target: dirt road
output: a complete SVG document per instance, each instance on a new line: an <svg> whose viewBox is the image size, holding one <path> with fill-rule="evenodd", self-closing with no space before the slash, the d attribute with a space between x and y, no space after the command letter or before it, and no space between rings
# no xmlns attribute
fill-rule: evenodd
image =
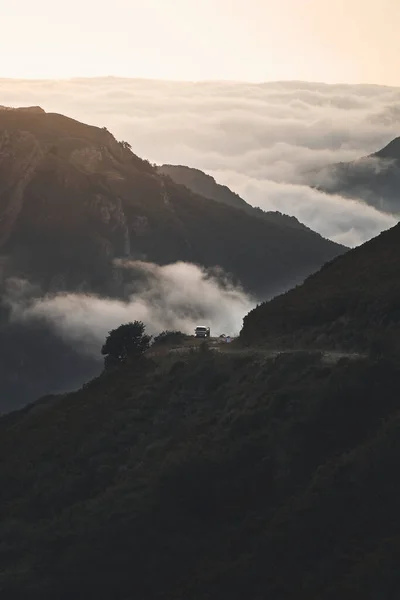
<svg viewBox="0 0 400 600"><path fill-rule="evenodd" d="M283 350L254 347L247 348L241 347L236 342L227 343L219 338L210 338L206 340L193 337L183 344L177 347L164 347L152 348L148 351L148 355L154 357L159 357L171 354L186 354L192 351L197 350L205 343L210 350L215 352L236 355L256 355L268 358L297 351L301 351L301 349L283 349ZM339 351L335 350L321 350L324 362L331 363L335 363L341 358L357 359L363 357L361 353ZM304 349L304 351L310 351L310 349Z"/></svg>

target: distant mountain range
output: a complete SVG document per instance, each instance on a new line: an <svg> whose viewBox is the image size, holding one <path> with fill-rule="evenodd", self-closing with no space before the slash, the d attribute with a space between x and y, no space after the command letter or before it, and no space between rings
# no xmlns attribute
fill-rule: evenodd
<svg viewBox="0 0 400 600"><path fill-rule="evenodd" d="M300 222L293 216L286 215L278 211L264 211L258 207L254 207L249 204L237 194L231 191L227 186L218 184L213 177L198 169L180 165L170 165L164 164L157 169L160 174L168 176L176 183L184 185L195 193L232 207L238 208L253 216L260 217L268 222L287 227L306 230L310 232L313 231Z"/></svg>
<svg viewBox="0 0 400 600"><path fill-rule="evenodd" d="M312 172L308 174L312 185L321 191L332 194L338 194L345 197L361 200L382 211L400 215L400 137L397 137L382 149L368 156L346 163L337 163Z"/></svg>
<svg viewBox="0 0 400 600"><path fill-rule="evenodd" d="M327 261L344 252L346 248L323 238L292 219L276 213L261 213L236 197L236 207L193 192L161 173L148 162L137 157L126 142L118 142L107 129L89 126L59 114L47 113L39 107L8 109L3 107L0 111L0 288L5 298L10 278L26 279L35 286L35 295L69 292L93 293L123 299L134 292L134 273L120 267L118 259L149 261L161 265L180 261L191 262L206 268L219 267L254 297L262 299L284 290L301 281ZM80 358L44 324L10 324L10 308L4 301L0 308L0 353L4 358L0 370L2 406L10 406L53 390L62 390L93 375L97 367L85 358L85 369Z"/></svg>

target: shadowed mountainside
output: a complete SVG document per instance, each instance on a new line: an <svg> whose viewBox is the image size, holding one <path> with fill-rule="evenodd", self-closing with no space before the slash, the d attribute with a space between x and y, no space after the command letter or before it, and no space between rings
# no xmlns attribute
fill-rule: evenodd
<svg viewBox="0 0 400 600"><path fill-rule="evenodd" d="M10 281L28 280L35 288L35 297L62 292L92 293L113 298L127 298L140 283L141 275L121 266L121 259L149 261L161 265L184 261L208 268L220 267L234 282L256 297L265 298L288 288L346 249L308 230L268 221L192 192L162 175L147 161L135 156L126 142L118 142L107 129L89 126L59 114L47 113L39 107L9 109L2 107L0 111L0 289L2 293L0 308L0 355L6 358L0 364L0 412L34 399L40 394L68 389L96 373L99 366L95 361L79 354L79 348L72 349L43 323L9 324L13 317L8 296Z"/></svg>
<svg viewBox="0 0 400 600"><path fill-rule="evenodd" d="M201 351L179 359L168 357L161 362L142 360L99 377L77 393L48 399L0 419L1 595L8 600L89 598L124 600L132 597L175 600L268 599L275 600L395 599L400 591L397 557L400 550L400 525L398 515L400 451L398 391L400 379L399 365L388 360L343 360L328 366L317 353L292 353L265 361L257 356L218 355Z"/></svg>
<svg viewBox="0 0 400 600"><path fill-rule="evenodd" d="M400 593L399 563L400 527L398 512L400 452L399 353L370 352L367 356L326 361L319 352L290 352L268 359L264 351L214 353L201 344L198 350L181 355L142 356L102 375L71 395L51 396L0 419L0 594L8 600L23 600L87 598L122 600L135 597L156 600L257 600L267 598L271 600L394 600ZM301 286L255 309L246 317L241 340L250 345L271 343L367 346L372 335L397 332L400 315L399 253L400 225L327 264Z"/></svg>
<svg viewBox="0 0 400 600"><path fill-rule="evenodd" d="M368 156L346 163L339 163L327 166L310 174L310 180L316 188L327 193L338 194L342 196L361 200L382 211L394 214L400 214L400 137L397 137L382 149Z"/></svg>
<svg viewBox="0 0 400 600"><path fill-rule="evenodd" d="M237 194L233 192L226 186L218 184L213 177L197 169L180 165L169 165L165 164L156 168L159 173L168 176L176 183L184 185L193 192L227 205L241 209L248 214L262 218L269 222L299 229L307 230L311 233L312 231L294 217L283 214L277 211L264 211L260 208L251 206ZM318 236L319 234L312 232Z"/></svg>
<svg viewBox="0 0 400 600"><path fill-rule="evenodd" d="M110 294L121 294L121 274L112 261L117 258L131 257L163 264L180 260L210 267L219 266L249 291L258 295L267 295L289 287L344 250L344 248L310 231L270 222L192 193L159 174L148 162L140 159L132 153L128 144L117 141L107 130L85 125L61 115L43 112L40 108L0 110L0 248L3 276L10 274L30 277L42 284L46 290L61 289L87 289Z"/></svg>
<svg viewBox="0 0 400 600"><path fill-rule="evenodd" d="M364 244L335 259L307 279L303 284L288 292L258 306L245 317L241 338L244 343L255 344L282 344L292 348L303 344L329 348L362 349L369 348L372 340L377 336L382 336L388 341L398 336L400 323L400 224Z"/></svg>

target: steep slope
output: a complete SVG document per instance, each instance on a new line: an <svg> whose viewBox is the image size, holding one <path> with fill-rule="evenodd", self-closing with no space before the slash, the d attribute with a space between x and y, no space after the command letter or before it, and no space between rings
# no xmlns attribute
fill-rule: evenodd
<svg viewBox="0 0 400 600"><path fill-rule="evenodd" d="M346 249L311 232L265 221L253 215L195 194L162 175L148 162L135 156L126 142L119 142L105 129L86 125L61 115L44 112L39 106L18 109L0 108L0 342L0 412L19 406L46 393L69 390L98 372L99 364L92 358L80 354L80 348L73 349L42 321L14 323L9 300L10 280L36 297L68 291L123 298L134 293L136 284L140 287L143 275L137 270L123 268L119 259L150 261L162 265L182 260L208 267L220 267L248 292L261 299L288 288ZM19 280L27 280L35 286L32 292L23 284Z"/></svg>
<svg viewBox="0 0 400 600"><path fill-rule="evenodd" d="M197 263L208 267L219 265L249 291L263 295L288 287L334 256L343 252L344 248L311 232L265 221L239 210L197 195L159 175L154 167L133 154L127 144L117 142L107 130L85 125L58 114L48 114L38 108L0 111L0 248L5 274L29 275L37 280L47 289L75 289L80 286L108 293L120 293L113 258L132 257L164 264L180 260Z"/></svg>
<svg viewBox="0 0 400 600"><path fill-rule="evenodd" d="M320 170L310 174L310 180L315 187L325 192L339 194L345 197L359 199L380 210L395 214L400 213L400 136L391 141L386 147L370 155L348 163L339 163L327 166Z"/></svg>
<svg viewBox="0 0 400 600"><path fill-rule="evenodd" d="M387 361L354 361L325 365L317 354L292 354L264 362L258 357L228 357L203 353L164 363L140 362L101 377L73 395L50 398L0 420L1 596L10 600L93 598L100 600L136 598L179 600L262 599L278 600L395 599L400 593L398 558L400 547L400 525L398 511L400 457L399 366Z"/></svg>
<svg viewBox="0 0 400 600"><path fill-rule="evenodd" d="M178 184L184 185L195 193L233 207L238 208L253 216L257 216L264 219L269 222L291 227L307 230L311 233L311 230L301 223L294 217L283 214L277 211L264 211L259 208L251 206L237 194L233 192L226 186L218 184L213 177L197 169L185 166L164 164L164 165L157 167L158 172L169 177Z"/></svg>
<svg viewBox="0 0 400 600"><path fill-rule="evenodd" d="M284 343L292 346L312 343L326 347L367 348L376 335L393 336L399 332L400 316L400 224L361 246L332 261L310 277L300 286L257 307L245 317L241 338L248 343Z"/></svg>

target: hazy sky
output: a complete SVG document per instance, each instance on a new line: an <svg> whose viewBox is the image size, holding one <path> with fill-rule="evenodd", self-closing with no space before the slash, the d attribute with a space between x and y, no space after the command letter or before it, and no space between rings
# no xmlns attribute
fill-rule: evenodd
<svg viewBox="0 0 400 600"><path fill-rule="evenodd" d="M67 3L58 3L53 0L21 0L14 2L0 1L2 32L0 39L0 77L61 78L79 76L114 75L118 76L188 80L221 79L251 81L282 80L286 79L333 82L362 82L399 85L400 37L397 32L400 21L400 0L257 0L114 0L110 2L95 0L71 0Z"/></svg>

